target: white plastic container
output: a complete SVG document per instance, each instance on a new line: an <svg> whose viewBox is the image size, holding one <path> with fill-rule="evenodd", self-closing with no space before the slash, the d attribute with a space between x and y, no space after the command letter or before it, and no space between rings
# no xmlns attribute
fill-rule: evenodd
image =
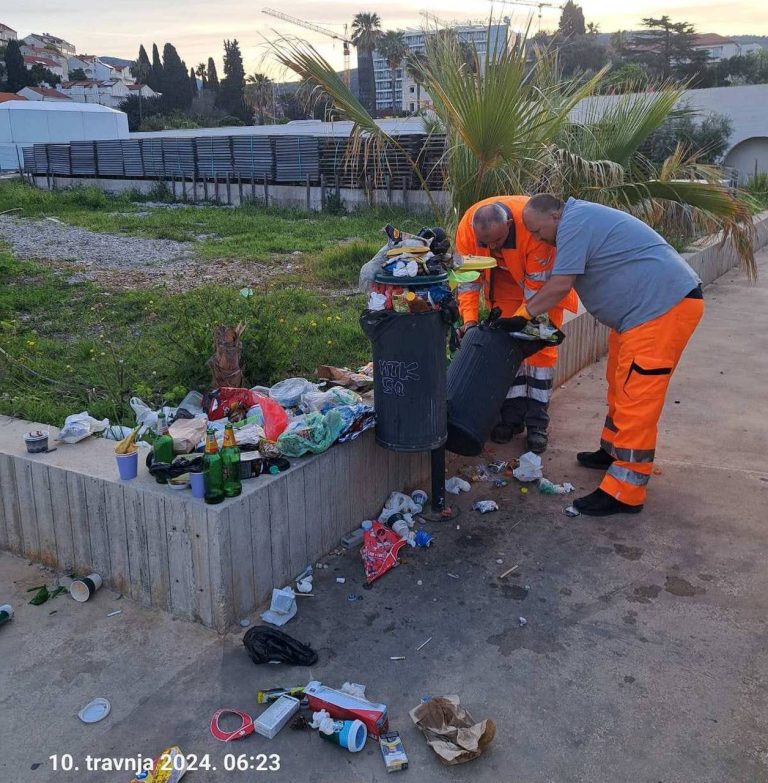
<svg viewBox="0 0 768 783"><path fill-rule="evenodd" d="M299 699L286 695L282 695L263 713L254 721L254 728L255 732L270 739L274 738L279 732L288 722L293 715L298 712L300 705Z"/></svg>

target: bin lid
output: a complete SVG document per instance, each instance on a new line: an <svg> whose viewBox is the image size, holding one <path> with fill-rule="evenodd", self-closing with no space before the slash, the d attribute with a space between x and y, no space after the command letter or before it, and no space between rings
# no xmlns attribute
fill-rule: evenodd
<svg viewBox="0 0 768 783"><path fill-rule="evenodd" d="M391 275L380 274L376 274L374 279L376 283L401 287L419 287L437 285L448 282L448 273L442 273L437 275L428 275L413 277L399 277Z"/></svg>

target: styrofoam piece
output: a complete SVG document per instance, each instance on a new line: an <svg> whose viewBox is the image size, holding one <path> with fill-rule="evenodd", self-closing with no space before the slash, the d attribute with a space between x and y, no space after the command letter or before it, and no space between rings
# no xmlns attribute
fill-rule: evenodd
<svg viewBox="0 0 768 783"><path fill-rule="evenodd" d="M290 719L300 708L300 700L288 695L282 695L261 714L254 722L254 729L257 733L270 739L274 738Z"/></svg>

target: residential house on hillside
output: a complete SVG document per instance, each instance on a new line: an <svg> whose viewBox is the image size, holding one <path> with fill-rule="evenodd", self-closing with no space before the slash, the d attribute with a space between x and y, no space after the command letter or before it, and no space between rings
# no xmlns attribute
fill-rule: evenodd
<svg viewBox="0 0 768 783"><path fill-rule="evenodd" d="M83 54L68 58L68 68L70 72L81 68L88 80L104 81L113 78L118 78L115 69L110 65L101 61L98 57Z"/></svg>
<svg viewBox="0 0 768 783"><path fill-rule="evenodd" d="M0 22L0 45L5 45L8 41L17 39L17 32L8 26Z"/></svg>
<svg viewBox="0 0 768 783"><path fill-rule="evenodd" d="M24 101L27 99L22 96L18 95L14 93L0 92L0 103L3 103L7 101L11 101L15 100Z"/></svg>
<svg viewBox="0 0 768 783"><path fill-rule="evenodd" d="M43 86L31 87L28 86L19 91L17 94L27 100L34 101L69 101L72 99L55 89Z"/></svg>
<svg viewBox="0 0 768 783"><path fill-rule="evenodd" d="M44 54L31 55L25 54L23 58L26 69L31 70L34 65L38 64L49 70L62 79L68 79L68 69L66 65L66 61L62 62L60 58L49 57L47 52Z"/></svg>
<svg viewBox="0 0 768 783"><path fill-rule="evenodd" d="M712 62L718 62L732 57L744 55L762 48L759 44L740 44L733 39L728 37L713 33L707 33L694 36L694 40L692 45L695 50L706 53Z"/></svg>
<svg viewBox="0 0 768 783"><path fill-rule="evenodd" d="M39 49L43 49L51 47L56 49L62 54L66 56L73 56L77 53L74 45L58 37L46 33L44 34L30 34L23 39L24 43L33 48Z"/></svg>
<svg viewBox="0 0 768 783"><path fill-rule="evenodd" d="M126 85L130 95L136 95L145 98L156 98L161 97L162 93L154 91L149 85L134 83Z"/></svg>
<svg viewBox="0 0 768 783"><path fill-rule="evenodd" d="M94 80L66 81L59 88L62 93L76 102L100 104L112 108L117 109L132 93L128 85L117 78L100 81Z"/></svg>
<svg viewBox="0 0 768 783"><path fill-rule="evenodd" d="M133 61L124 58L120 58L109 56L98 56L100 61L112 66L115 70L115 75L127 83L133 83L136 81L131 71L131 66L133 65Z"/></svg>

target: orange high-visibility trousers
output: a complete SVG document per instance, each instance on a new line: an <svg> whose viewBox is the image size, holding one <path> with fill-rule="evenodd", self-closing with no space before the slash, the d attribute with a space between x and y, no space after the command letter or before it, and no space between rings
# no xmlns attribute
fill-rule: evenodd
<svg viewBox="0 0 768 783"><path fill-rule="evenodd" d="M704 304L702 299L686 298L662 316L621 333L611 330L606 376L608 383L608 410L600 446L616 459L601 481L600 488L620 501L630 505L639 505L645 502L646 487L653 469L658 424L670 379L691 336L703 315Z"/></svg>

